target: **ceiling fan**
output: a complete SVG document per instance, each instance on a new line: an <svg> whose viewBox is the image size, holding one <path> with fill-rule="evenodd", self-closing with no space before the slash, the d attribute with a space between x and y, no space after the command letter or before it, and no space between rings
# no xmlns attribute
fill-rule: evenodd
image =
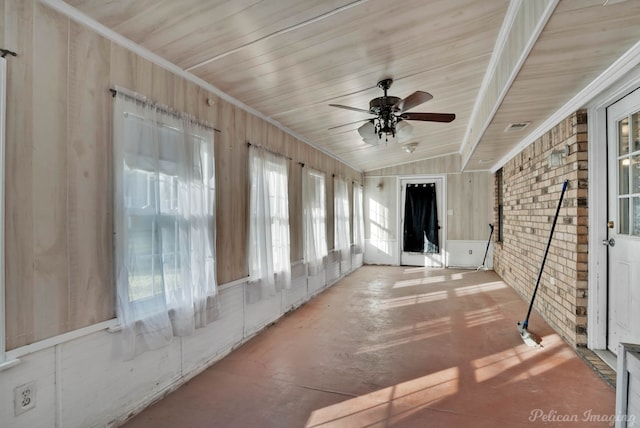
<svg viewBox="0 0 640 428"><path fill-rule="evenodd" d="M442 122L447 123L455 120L455 114L447 113L420 113L407 111L433 98L432 94L422 91L417 91L403 99L390 95L386 93L394 81L390 78L381 80L376 85L384 91L383 96L372 99L369 104L369 110L334 104L329 104L329 106L375 115L374 118L364 119L368 122L357 129L365 142L377 144L384 137L388 142L389 136L394 140L399 134L409 132L410 126L403 121L421 121ZM333 129L359 122L358 121L329 128ZM370 137L378 137L376 141Z"/></svg>

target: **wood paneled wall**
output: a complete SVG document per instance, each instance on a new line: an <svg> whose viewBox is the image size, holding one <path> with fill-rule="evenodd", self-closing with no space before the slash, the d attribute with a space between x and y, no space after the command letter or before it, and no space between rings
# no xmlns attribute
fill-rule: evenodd
<svg viewBox="0 0 640 428"><path fill-rule="evenodd" d="M328 248L333 248L333 173L351 181L362 182L361 174L266 122L219 98L193 83L164 69L33 0L0 0L0 45L19 54L8 59L8 86L6 140L6 212L5 235L7 348L11 349L114 317L115 287L113 272L112 99L109 89L116 85L135 91L177 110L185 111L212 124L222 132L215 133L217 226L217 279L220 284L247 276L247 237L248 141L291 158L289 183L292 261L302 259L302 229L301 162L327 173Z"/></svg>
<svg viewBox="0 0 640 428"><path fill-rule="evenodd" d="M455 174L447 174L447 229L447 240L487 240L490 232L489 223L493 223L493 175L489 172L467 172Z"/></svg>
<svg viewBox="0 0 640 428"><path fill-rule="evenodd" d="M493 174L484 171L460 173L461 158L459 154L455 154L366 172L365 177L386 177L420 175L446 175L447 181L447 240L488 240L489 224L493 218Z"/></svg>

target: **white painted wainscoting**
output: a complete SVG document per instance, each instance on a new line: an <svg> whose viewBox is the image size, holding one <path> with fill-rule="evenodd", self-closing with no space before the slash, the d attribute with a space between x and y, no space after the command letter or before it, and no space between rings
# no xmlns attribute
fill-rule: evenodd
<svg viewBox="0 0 640 428"><path fill-rule="evenodd" d="M109 333L108 328L117 326L115 320L10 351L6 356L19 359L21 363L0 372L0 419L2 428L79 428L116 426L198 374L288 312L296 308L362 265L363 255L354 253L348 263L340 260L339 253L332 252L326 257L325 270L313 277L308 277L306 265L301 262L292 264L292 286L271 297L252 303L247 303L246 294L247 278L219 287L219 318L206 327L198 330L192 336L175 338L169 346L142 354L131 361L123 361L116 353L119 331ZM18 416L14 416L14 388L35 381L36 392L34 408Z"/></svg>
<svg viewBox="0 0 640 428"><path fill-rule="evenodd" d="M447 267L473 268L477 268L482 265L483 260L487 245L487 240L446 240L446 253L445 262ZM398 241L376 241L367 239L365 243L366 247L365 256L364 260L366 264L379 265L399 265ZM485 264L488 269L493 269L493 243L491 243Z"/></svg>
<svg viewBox="0 0 640 428"><path fill-rule="evenodd" d="M482 265L484 256L487 248L487 241L473 240L448 240L446 245L447 257L447 267L476 268ZM489 269L493 269L493 244L491 242L484 266Z"/></svg>

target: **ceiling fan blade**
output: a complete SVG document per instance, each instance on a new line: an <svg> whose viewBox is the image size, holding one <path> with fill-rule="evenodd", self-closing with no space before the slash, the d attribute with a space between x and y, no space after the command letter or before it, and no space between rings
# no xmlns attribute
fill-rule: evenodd
<svg viewBox="0 0 640 428"><path fill-rule="evenodd" d="M455 119L456 115L448 113L413 113L404 113L400 115L400 118L407 120L430 121L435 122L444 122L446 123L451 122Z"/></svg>
<svg viewBox="0 0 640 428"><path fill-rule="evenodd" d="M363 119L356 121L343 124L329 128L327 129L330 130L331 130L354 124L372 120L371 118L369 119Z"/></svg>
<svg viewBox="0 0 640 428"><path fill-rule="evenodd" d="M431 94L423 91L417 91L405 98L399 101L394 105L394 109L397 109L397 111L402 112L406 111L419 105L432 99L433 97Z"/></svg>
<svg viewBox="0 0 640 428"><path fill-rule="evenodd" d="M329 104L329 106L334 107L350 110L365 113L370 114L370 111L368 110L341 105L335 104Z"/></svg>

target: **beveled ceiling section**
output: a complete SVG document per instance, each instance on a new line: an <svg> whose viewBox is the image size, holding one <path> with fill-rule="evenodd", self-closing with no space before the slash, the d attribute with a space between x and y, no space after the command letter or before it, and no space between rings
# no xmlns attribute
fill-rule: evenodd
<svg viewBox="0 0 640 428"><path fill-rule="evenodd" d="M225 92L236 99L275 120L305 140L365 171L461 152L467 169L488 169L548 117L640 39L640 2L633 0L602 7L604 0L561 0L528 0L505 0L404 0L396 3L385 0L277 0L179 0L65 0L82 13ZM494 49L501 47L501 26L509 21L509 12L534 2L540 11L550 5L555 10L545 28L546 16L539 27L542 32L511 87L504 87L504 101L499 96L496 115L489 114L486 130L464 147L465 136L470 136L472 113L483 103L482 84L491 75ZM366 145L356 131L368 114L328 107L332 103L367 109L370 100L383 94L375 83L388 76L395 80L388 94L403 98L417 90L428 91L435 98L410 111L456 113L456 120L449 124L410 121L414 131L410 141L419 143L414 153L406 153L399 144ZM503 130L509 122L532 121L524 132L504 134ZM530 37L514 28L509 37ZM351 122L355 123L332 130L328 129ZM520 56L522 50L510 54Z"/></svg>
<svg viewBox="0 0 640 428"><path fill-rule="evenodd" d="M559 3L519 73L466 167L468 169L485 169L494 165L530 133L534 132L543 122L601 74L616 60L640 41L640 2L634 0L603 6L604 0L564 0ZM519 122L531 122L524 130L505 132L507 125ZM583 106L577 104L576 109Z"/></svg>

